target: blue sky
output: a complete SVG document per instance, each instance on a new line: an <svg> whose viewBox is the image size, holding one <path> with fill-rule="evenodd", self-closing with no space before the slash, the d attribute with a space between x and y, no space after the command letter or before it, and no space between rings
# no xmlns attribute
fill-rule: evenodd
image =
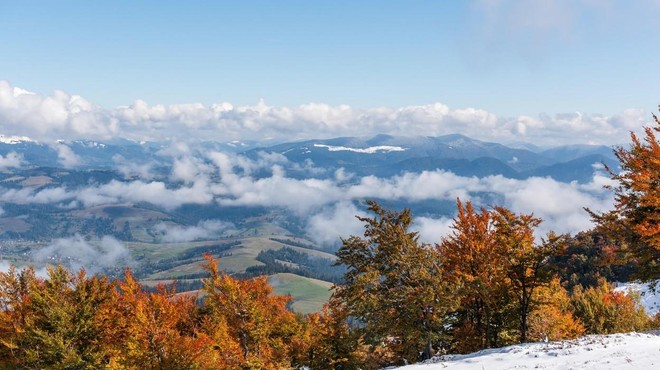
<svg viewBox="0 0 660 370"><path fill-rule="evenodd" d="M276 1L78 1L0 1L0 134L28 136L44 140L124 137L139 140L159 140L185 137L218 140L286 140L343 136L464 134L478 139L507 143L523 141L546 145L579 143L616 144L626 141L629 132L648 124L660 98L660 0L534 0L400 1L385 0L335 1L284 0Z"/></svg>
<svg viewBox="0 0 660 370"><path fill-rule="evenodd" d="M650 0L626 1L515 1L231 1L0 1L0 80L46 95L59 88L107 108L130 104L139 98L151 104L230 102L234 104L253 104L263 97L270 106L293 106L313 102L369 108L384 106L392 107L439 102L454 108L475 107L501 115L576 112L614 114L628 108L654 110L660 99L660 2Z"/></svg>

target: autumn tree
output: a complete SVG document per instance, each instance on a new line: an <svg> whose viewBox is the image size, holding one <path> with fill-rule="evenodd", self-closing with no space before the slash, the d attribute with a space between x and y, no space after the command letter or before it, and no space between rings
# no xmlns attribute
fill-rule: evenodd
<svg viewBox="0 0 660 370"><path fill-rule="evenodd" d="M390 360L384 358L383 365L389 362L417 361L420 352L429 357L433 352L433 345L441 342L447 313L452 306L447 284L440 278L438 260L430 247L419 242L417 233L409 230L413 220L409 209L399 212L385 210L376 201L368 201L367 206L375 217L357 217L365 226L364 237L353 236L342 240L342 245L337 253L338 263L347 266L344 283L336 285L332 299L344 304L349 315L358 320L365 342L375 349L383 346L394 354Z"/></svg>
<svg viewBox="0 0 660 370"><path fill-rule="evenodd" d="M204 313L213 325L226 325L226 331L221 334L227 342L214 342L220 352L228 352L230 356L223 358L230 368L253 369L280 369L291 368L294 349L290 345L301 331L301 325L296 316L285 307L291 298L286 296L275 295L265 276L244 280L235 279L219 271L217 262L207 254L204 266L210 275L204 282L205 295L203 306ZM216 333L209 333L212 338L218 338Z"/></svg>
<svg viewBox="0 0 660 370"><path fill-rule="evenodd" d="M348 313L344 304L336 300L332 300L325 304L321 312L309 314L305 320L306 342L300 347L302 351L298 350L297 356L299 357L298 363L303 364L312 369L336 369L349 370L368 369L364 366L366 357L359 331L351 325Z"/></svg>
<svg viewBox="0 0 660 370"><path fill-rule="evenodd" d="M117 304L116 311L120 318L113 325L115 343L119 345L117 357L113 361L117 368L144 369L209 369L222 368L215 359L211 341L201 330L201 319L198 308L195 303L195 296L176 296L173 290L160 287L157 292L149 293L144 291L130 271L126 271L124 281L119 285L121 296Z"/></svg>
<svg viewBox="0 0 660 370"><path fill-rule="evenodd" d="M506 309L510 307L512 298L507 285L504 256L498 242L491 212L483 208L478 212L469 201L464 205L461 201L457 200L458 211L452 226L452 232L443 239L436 247L442 263L442 274L444 279L457 287L457 299L459 306L457 312L458 322L454 328L454 336L457 340L456 350L467 352L481 348L498 347L499 343L499 335L505 321Z"/></svg>
<svg viewBox="0 0 660 370"><path fill-rule="evenodd" d="M515 309L519 324L519 339L521 343L527 342L528 322L528 317L536 302L534 294L539 287L546 286L551 279L551 272L548 268L550 257L557 254L564 245L566 237L558 236L550 232L540 245L535 243L534 231L543 220L530 214L517 215L503 207L496 207L493 216L496 248L501 251L504 264L503 266L511 293L515 296L516 304Z"/></svg>
<svg viewBox="0 0 660 370"><path fill-rule="evenodd" d="M515 333L520 342L527 341L529 315L538 301L534 295L537 289L548 284L551 278L549 266L551 256L556 254L563 244L564 238L551 233L540 243L536 243L534 232L542 220L530 214L516 214L503 207L494 207L492 211L483 209L476 211L470 202L464 204L458 199L457 203L458 211L452 226L453 231L442 240L437 246L445 279L458 287L457 294L460 306L457 312L458 321L453 329L457 350L466 351L503 345L513 342Z"/></svg>
<svg viewBox="0 0 660 370"><path fill-rule="evenodd" d="M70 368L91 369L104 367L110 360L103 337L107 324L99 314L112 303L114 285L103 277L87 277L83 269L74 276L61 266L48 268L48 276L44 279L36 278L30 268L25 274L17 273L15 269L1 276L3 307L2 318L2 344L7 365L28 368ZM5 320L9 318L16 320L10 327Z"/></svg>
<svg viewBox="0 0 660 370"><path fill-rule="evenodd" d="M35 286L36 276L33 268L18 269L14 266L10 266L7 272L0 271L0 368L6 368L10 369L17 368L21 361L19 356L22 350L20 346L24 340L25 327L30 316L30 297L31 288Z"/></svg>
<svg viewBox="0 0 660 370"><path fill-rule="evenodd" d="M638 268L633 261L623 259L618 250L617 240L612 236L608 236L600 230L593 229L584 231L566 239L566 246L559 255L553 256L550 263L555 273L559 275L562 283L570 292L574 286L581 285L585 288L596 286L600 278L604 278L610 281L629 281Z"/></svg>
<svg viewBox="0 0 660 370"><path fill-rule="evenodd" d="M597 286L584 289L579 285L575 288L571 298L574 314L584 326L588 334L605 334L645 330L650 319L639 302L639 296L612 290L612 285L602 278Z"/></svg>
<svg viewBox="0 0 660 370"><path fill-rule="evenodd" d="M536 293L537 304L530 314L529 321L529 339L533 341L541 341L545 340L554 341L569 339L573 339L583 334L585 329L577 318L574 317L570 297L566 289L562 286L558 277L554 277L548 285L539 287Z"/></svg>
<svg viewBox="0 0 660 370"><path fill-rule="evenodd" d="M634 133L629 134L632 142L628 148L620 146L613 151L620 163L621 171L617 172L613 169L607 168L612 179L616 181L617 185L609 187L615 192L615 204L614 209L608 212L601 213L589 211L599 228L622 242L622 251L638 265L640 278L653 281L660 278L660 143L656 135L660 130L660 119L654 114L655 127L644 127L645 136L641 139Z"/></svg>

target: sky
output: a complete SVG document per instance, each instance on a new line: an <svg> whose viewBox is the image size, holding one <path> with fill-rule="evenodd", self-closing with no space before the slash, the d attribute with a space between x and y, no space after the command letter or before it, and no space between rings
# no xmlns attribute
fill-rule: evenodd
<svg viewBox="0 0 660 370"><path fill-rule="evenodd" d="M186 1L4 1L0 2L0 78L17 87L47 95L58 89L109 109L143 100L151 104L213 103L253 104L264 98L268 105L294 107L307 103L344 104L357 108L396 107L441 103L455 109L480 108L501 116L576 113L615 115L631 107L652 112L660 101L660 22L660 2L656 0L552 0L398 1Z"/></svg>

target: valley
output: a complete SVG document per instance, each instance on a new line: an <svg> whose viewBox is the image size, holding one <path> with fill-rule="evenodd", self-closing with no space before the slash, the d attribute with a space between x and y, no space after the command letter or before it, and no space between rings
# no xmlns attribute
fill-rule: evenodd
<svg viewBox="0 0 660 370"><path fill-rule="evenodd" d="M180 153L170 152L176 143L139 143L126 140L103 143L87 141L40 143L24 137L0 139L0 156L21 158L19 167L5 167L0 174L0 250L4 264L43 266L58 263L119 277L128 266L147 288L176 281L178 291L198 290L205 275L200 265L205 252L219 259L220 269L236 276L269 275L277 292L293 296L292 308L305 312L317 311L328 298L332 282L338 282L344 270L333 265L340 238L361 231L355 215L362 213L365 199L378 199L389 208L409 207L438 234L434 225L453 216L455 197L468 193L485 205L506 202L508 194L498 189L498 182L516 181L517 185L543 181L555 186L576 188L584 194L603 165L616 166L610 147L578 145L542 149L534 146L511 146L479 141L458 134L439 137L401 137L379 135L372 137L351 137L287 143L264 147L255 142L247 144L203 142ZM63 161L60 152L65 146L75 160L75 166Z"/></svg>

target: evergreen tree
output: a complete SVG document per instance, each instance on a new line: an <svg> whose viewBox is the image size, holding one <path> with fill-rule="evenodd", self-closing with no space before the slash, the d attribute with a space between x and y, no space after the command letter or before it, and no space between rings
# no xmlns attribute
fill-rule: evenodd
<svg viewBox="0 0 660 370"><path fill-rule="evenodd" d="M452 307L448 286L441 279L437 255L430 247L419 243L417 233L409 230L412 220L409 209L399 212L385 210L376 201L368 201L367 205L374 217L358 217L365 225L364 237L353 236L342 240L342 245L337 253L338 263L347 266L344 283L336 286L332 299L344 304L349 315L358 321L366 343L373 348L384 347L393 353L392 360L384 359L384 365L388 362L417 361L421 352L425 358L433 355L433 345L442 342L448 312Z"/></svg>

